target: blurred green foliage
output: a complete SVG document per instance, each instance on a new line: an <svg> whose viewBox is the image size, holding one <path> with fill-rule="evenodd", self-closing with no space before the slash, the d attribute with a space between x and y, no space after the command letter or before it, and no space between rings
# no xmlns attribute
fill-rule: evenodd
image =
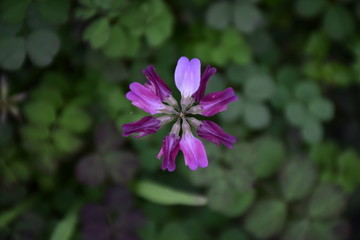
<svg viewBox="0 0 360 240"><path fill-rule="evenodd" d="M360 36L357 30L360 19L360 3L353 0L281 0L173 1L157 0L141 1L119 0L0 0L0 118L0 239L104 239L185 240L210 239L233 240L272 239L295 240L323 240L360 239L359 225L360 161L360 113L358 109L360 74ZM140 119L145 114L130 104L125 95L131 81L146 82L141 70L151 63L173 90L173 71L179 56L198 57L204 65L210 64L217 68L217 74L210 79L207 92L219 91L229 86L234 88L239 99L213 119L239 139L231 150L204 142L209 160L209 167L192 172L184 166L182 154L178 157L176 173L160 171L160 160L156 159L163 138L170 129L166 126L156 134L139 139L121 137L120 125Z"/></svg>

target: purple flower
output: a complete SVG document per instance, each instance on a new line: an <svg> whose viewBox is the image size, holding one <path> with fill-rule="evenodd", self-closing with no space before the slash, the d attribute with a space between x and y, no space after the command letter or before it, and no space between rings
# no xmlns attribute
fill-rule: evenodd
<svg viewBox="0 0 360 240"><path fill-rule="evenodd" d="M150 86L153 90L156 95L163 101L164 101L170 97L171 95L171 91L164 81L163 81L157 73L152 65L151 65L144 69L143 72L149 81L150 82Z"/></svg>
<svg viewBox="0 0 360 240"><path fill-rule="evenodd" d="M217 70L209 65L208 65L204 71L204 72L201 77L200 85L198 89L193 95L192 97L194 98L196 102L200 102L200 101L203 97L205 93L206 88L209 78L215 74Z"/></svg>
<svg viewBox="0 0 360 240"><path fill-rule="evenodd" d="M216 123L206 120L201 122L188 115L196 115L211 116L219 112L226 110L228 104L238 99L231 87L223 91L209 94L204 97L206 86L210 77L216 73L216 69L208 65L201 76L201 65L200 60L195 58L190 60L185 57L181 57L178 61L174 74L175 84L181 94L180 106L172 96L169 88L156 72L153 66L148 66L143 72L149 81L143 85L139 83L132 83L126 97L133 102L132 104L151 114L164 114L159 117L153 117L149 116L135 122L122 125L124 136L128 136L134 133L138 133L136 137L140 137L157 132L161 126L174 120L177 119L169 135L164 138L162 146L157 158L162 159L161 167L163 170L174 171L176 167L176 158L180 149L183 152L185 163L191 170L195 170L199 167L207 167L208 161L205 149L203 143L192 134L190 124L197 130L199 136L212 142L218 145L223 144L230 149L235 142L236 138L226 133Z"/></svg>
<svg viewBox="0 0 360 240"><path fill-rule="evenodd" d="M228 148L232 148L232 145L236 142L236 138L235 137L224 132L220 126L213 122L208 120L204 120L206 121L202 121L197 129L197 132L199 136L212 142L217 145L223 144Z"/></svg>
<svg viewBox="0 0 360 240"><path fill-rule="evenodd" d="M160 113L162 109L166 108L166 107L161 101L161 100L150 88L140 84L140 83L135 82L135 83L130 84L130 91L126 94L126 98L132 101L132 104L145 111L153 115L154 114Z"/></svg>
<svg viewBox="0 0 360 240"><path fill-rule="evenodd" d="M175 170L176 166L175 162L176 158L177 155L180 148L179 145L180 141L180 137L177 135L173 133L171 133L164 138L162 147L157 157L159 160L163 155L163 158L161 168L164 170L169 169L167 170L171 172Z"/></svg>
<svg viewBox="0 0 360 240"><path fill-rule="evenodd" d="M212 116L218 113L227 109L227 104L228 104L237 100L238 99L235 95L234 91L232 88L228 88L220 92L217 92L211 93L205 96L200 102L200 106L202 110L202 115L207 116Z"/></svg>
<svg viewBox="0 0 360 240"><path fill-rule="evenodd" d="M185 161L185 165L186 165L192 170L196 170L199 166L203 168L207 167L208 163L206 152L203 144L199 139L195 138L191 132L189 124L185 121L183 123L183 135L180 142L180 148L184 155Z"/></svg>
<svg viewBox="0 0 360 240"><path fill-rule="evenodd" d="M149 134L152 134L158 131L161 126L161 122L162 121L157 118L151 116L147 116L136 122L129 123L122 126L123 132L123 136L127 137L128 136L135 133L140 133L134 137L139 138L145 136Z"/></svg>

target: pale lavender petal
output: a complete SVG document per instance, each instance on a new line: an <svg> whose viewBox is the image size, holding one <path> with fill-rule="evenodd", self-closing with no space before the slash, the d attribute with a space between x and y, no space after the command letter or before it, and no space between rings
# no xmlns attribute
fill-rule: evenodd
<svg viewBox="0 0 360 240"><path fill-rule="evenodd" d="M198 136L208 140L218 145L223 144L228 148L232 148L232 145L236 142L236 138L234 136L230 135L223 131L223 130L220 126L213 122L208 120L204 120L206 121L202 121L198 129L197 130Z"/></svg>
<svg viewBox="0 0 360 240"><path fill-rule="evenodd" d="M195 58L190 61L185 57L181 57L178 61L175 71L175 83L180 92L183 97L189 97L196 92L199 87L200 83L201 69L201 64L199 59Z"/></svg>
<svg viewBox="0 0 360 240"><path fill-rule="evenodd" d="M135 82L129 85L131 90L126 94L126 98L132 101L132 104L145 111L151 114L155 114L160 113L160 110L165 108L165 106L161 101L161 99L152 92L151 89L140 84L140 83Z"/></svg>
<svg viewBox="0 0 360 240"><path fill-rule="evenodd" d="M209 78L215 74L217 70L209 65L207 65L207 66L203 73L201 77L200 85L198 89L193 95L192 97L194 98L196 102L200 102L200 101L203 97L205 93L206 88Z"/></svg>
<svg viewBox="0 0 360 240"><path fill-rule="evenodd" d="M152 116L147 116L136 122L129 123L122 125L123 132L123 136L127 137L128 136L135 133L140 133L134 137L139 138L157 132L161 126L161 122L158 118L150 117Z"/></svg>
<svg viewBox="0 0 360 240"><path fill-rule="evenodd" d="M187 70L189 63L189 59L186 57L181 57L178 61L176 66L175 71L174 77L176 86L178 88L181 93L182 91L183 79L185 78L185 74Z"/></svg>
<svg viewBox="0 0 360 240"><path fill-rule="evenodd" d="M161 168L164 170L169 169L167 170L171 172L175 170L176 166L175 162L180 146L179 148L180 137L174 134L170 134L164 138L162 147L157 157L159 159L163 156L162 164Z"/></svg>
<svg viewBox="0 0 360 240"><path fill-rule="evenodd" d="M196 138L190 133L185 133L182 138L180 142L180 148L184 155L185 163L191 170L196 170L199 166L203 168L207 167L208 166L208 162L206 153L205 148L203 144L200 140Z"/></svg>
<svg viewBox="0 0 360 240"><path fill-rule="evenodd" d="M157 73L152 65L151 65L144 69L143 71L150 83L154 89L157 96L163 101L170 97L171 93L171 91L164 81L163 81Z"/></svg>
<svg viewBox="0 0 360 240"><path fill-rule="evenodd" d="M227 109L227 104L228 104L237 100L238 99L235 95L234 91L232 88L228 88L220 92L217 92L211 93L205 96L200 102L200 106L202 110L201 114L208 117L216 114Z"/></svg>

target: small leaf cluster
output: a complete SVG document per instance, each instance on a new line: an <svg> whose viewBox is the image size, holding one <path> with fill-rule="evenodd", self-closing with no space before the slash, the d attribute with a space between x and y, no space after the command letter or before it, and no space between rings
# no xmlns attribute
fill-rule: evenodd
<svg viewBox="0 0 360 240"><path fill-rule="evenodd" d="M30 101L23 105L23 112L27 122L21 129L21 135L25 141L24 148L31 153L36 155L41 166L45 167L46 170L51 172L56 170L58 161L54 159L60 160L64 157L72 153L80 150L83 145L83 141L80 136L87 132L92 125L92 121L91 117L84 107L85 100L80 97L72 97L69 93L69 87L64 84L65 80L65 76L58 72L48 72L43 78L41 83L37 88L33 90L29 97Z"/></svg>
<svg viewBox="0 0 360 240"><path fill-rule="evenodd" d="M56 0L52 3L45 1L20 0L14 4L11 0L1 1L0 7L1 11L0 26L1 26L0 43L0 65L3 69L15 71L21 68L27 56L35 66L42 67L50 65L60 48L60 39L56 31L57 27L67 22L69 17L69 13L70 1L66 1Z"/></svg>
<svg viewBox="0 0 360 240"><path fill-rule="evenodd" d="M126 0L118 1L99 1L83 0L77 10L75 15L82 20L89 20L89 23L83 33L83 39L89 42L92 48L101 50L108 58L127 57L134 57L140 52L142 45L142 37L144 36L148 45L152 47L156 47L162 44L172 34L173 18L166 4L161 0L155 0L147 2L131 4L131 2Z"/></svg>

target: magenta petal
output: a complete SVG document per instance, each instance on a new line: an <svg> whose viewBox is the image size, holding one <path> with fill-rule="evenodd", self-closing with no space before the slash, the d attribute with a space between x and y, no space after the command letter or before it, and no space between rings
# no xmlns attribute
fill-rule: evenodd
<svg viewBox="0 0 360 240"><path fill-rule="evenodd" d="M227 104L228 104L237 100L238 99L235 95L234 91L232 88L228 88L220 92L217 92L211 93L205 96L200 102L200 106L202 110L202 115L207 116L211 116L216 114L227 109Z"/></svg>
<svg viewBox="0 0 360 240"><path fill-rule="evenodd" d="M144 69L143 72L149 81L152 86L154 87L156 95L163 101L164 101L170 96L171 92L171 91L164 81L163 81L157 73L152 65L151 65Z"/></svg>
<svg viewBox="0 0 360 240"><path fill-rule="evenodd" d="M197 130L198 136L208 140L218 145L223 144L228 148L232 148L232 145L236 142L236 138L234 136L230 135L223 131L223 130L220 126L213 122L208 120L204 120L206 121L202 121L198 129Z"/></svg>
<svg viewBox="0 0 360 240"><path fill-rule="evenodd" d="M129 85L131 90L126 94L126 98L132 101L132 104L145 111L151 114L156 114L161 112L159 111L165 107L160 98L152 92L151 88L148 86L144 86L139 83L135 82Z"/></svg>
<svg viewBox="0 0 360 240"><path fill-rule="evenodd" d="M183 97L189 97L193 95L197 90L199 88L201 77L201 64L199 59L195 58L190 61L185 57L181 57L178 61L175 71L175 83L180 92Z"/></svg>
<svg viewBox="0 0 360 240"><path fill-rule="evenodd" d="M217 70L209 65L208 65L204 71L204 72L201 77L200 85L197 91L194 93L192 97L194 98L196 102L200 102L200 101L203 97L205 93L206 88L209 78L215 74Z"/></svg>
<svg viewBox="0 0 360 240"><path fill-rule="evenodd" d="M147 116L136 122L129 123L122 125L123 133L124 136L126 137L130 135L136 133L140 133L135 137L139 138L157 132L161 126L161 121L158 119L151 116Z"/></svg>
<svg viewBox="0 0 360 240"><path fill-rule="evenodd" d="M162 147L157 157L159 159L163 156L162 164L161 168L164 170L169 169L167 170L171 172L175 170L176 166L175 162L177 154L178 154L179 148L180 137L174 134L170 134L164 138Z"/></svg>
<svg viewBox="0 0 360 240"><path fill-rule="evenodd" d="M182 138L180 142L180 148L184 155L185 163L191 170L196 170L199 166L203 168L207 167L208 166L208 162L206 153L205 148L203 144L200 140L196 138L190 133L185 133Z"/></svg>

